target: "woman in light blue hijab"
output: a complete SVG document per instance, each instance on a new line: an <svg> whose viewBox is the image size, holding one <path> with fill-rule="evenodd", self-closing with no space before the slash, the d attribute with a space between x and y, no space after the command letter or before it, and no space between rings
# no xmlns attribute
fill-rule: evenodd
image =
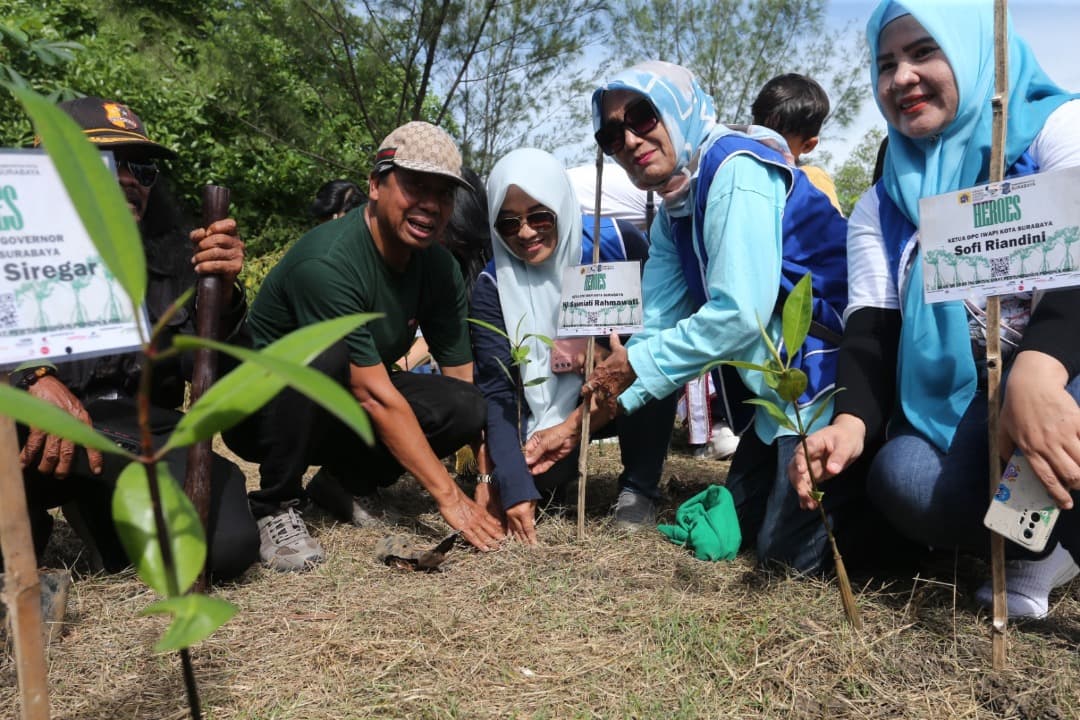
<svg viewBox="0 0 1080 720"><path fill-rule="evenodd" d="M483 466L493 462L495 472L483 475L477 498L494 514L505 517L509 532L529 545L536 542L535 517L542 490L554 494L576 477L576 461L569 459L534 477L525 463L521 445L541 431L569 436L581 422L579 406L582 379L578 351L584 351L584 341L556 341L564 270L591 261L593 218L584 223L575 191L561 163L549 153L530 148L512 151L496 163L488 179L487 194L493 258L476 283L472 298L472 317L487 324L472 328L477 385L488 400L488 419ZM624 504L653 506L674 413L674 400L652 405L637 419L621 421L610 428L619 433L624 472L619 481ZM601 219L601 261L644 260L648 253L645 237L630 223ZM526 362L514 364L509 341L490 328L496 327L527 350ZM654 519L651 513L632 524Z"/></svg>
<svg viewBox="0 0 1080 720"><path fill-rule="evenodd" d="M883 179L861 198L850 219L848 242L850 297L838 384L849 389L838 397L834 424L809 438L810 462L827 478L854 460L891 417L888 442L875 459L868 481L872 498L906 536L928 546L985 552L987 536L981 522L987 507L987 441L983 298L927 305L923 299L919 199L988 182L994 79L993 2L907 0L881 2L868 22L867 37L872 53L871 78L879 108L890 126ZM1080 334L1076 330L1080 291L1050 291L1036 302L1031 293L1002 297L1002 346L1008 372L1001 426L1002 450L1021 449L1060 508L1071 508L1080 495L1080 382ZM1010 177L1080 165L1080 104L1046 77L1027 44L1017 36L1009 23L1009 101L1005 161ZM1080 557L1080 512L1064 511L1046 560L1012 564L1008 579L1010 616L1045 615L1049 590L1078 571L1071 559ZM791 477L806 508L814 507L802 452L792 464ZM976 595L984 603L991 597L987 586Z"/></svg>

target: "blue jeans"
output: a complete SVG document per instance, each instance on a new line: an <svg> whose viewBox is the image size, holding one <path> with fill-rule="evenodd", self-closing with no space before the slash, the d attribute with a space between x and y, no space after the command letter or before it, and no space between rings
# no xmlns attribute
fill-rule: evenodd
<svg viewBox="0 0 1080 720"><path fill-rule="evenodd" d="M798 446L798 437L784 436L766 446L752 429L742 435L727 478L726 486L733 496L745 548L753 541L759 563L780 563L807 574L819 573L831 566L831 551L819 512L802 510L787 477L787 468ZM862 512L864 464L856 464L824 485L823 507L839 542L858 547L862 530L856 528L866 520L866 513Z"/></svg>
<svg viewBox="0 0 1080 720"><path fill-rule="evenodd" d="M988 459L987 400L985 392L978 392L958 425L952 445L944 454L905 421L896 421L894 432L874 460L867 481L867 491L872 501L901 533L912 540L940 549L955 549L978 555L985 555L989 547L989 532L982 523L990 498ZM1061 513L1046 551L1059 541L1076 559L1080 559L1080 512L1074 510ZM1005 543L1010 557L1036 557L1013 543ZM1066 389L1080 402L1080 376L1070 382ZM1080 493L1072 492L1074 502L1080 504Z"/></svg>

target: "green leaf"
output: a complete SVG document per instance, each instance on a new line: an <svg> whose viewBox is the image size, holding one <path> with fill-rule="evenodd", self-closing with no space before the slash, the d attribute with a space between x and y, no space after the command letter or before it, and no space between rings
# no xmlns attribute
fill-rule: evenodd
<svg viewBox="0 0 1080 720"><path fill-rule="evenodd" d="M795 286L784 303L782 314L782 329L785 346L788 358L793 357L799 350L804 342L810 327L812 316L812 275L808 271Z"/></svg>
<svg viewBox="0 0 1080 720"><path fill-rule="evenodd" d="M753 405L763 407L774 420L781 426L794 432L798 432L796 427L783 411L776 405L770 401L760 398L753 398L745 401L745 404Z"/></svg>
<svg viewBox="0 0 1080 720"><path fill-rule="evenodd" d="M711 362L705 366L701 373L704 374L719 366L729 366L765 373L775 373L776 370L766 366L744 361L724 360L720 360Z"/></svg>
<svg viewBox="0 0 1080 720"><path fill-rule="evenodd" d="M238 608L227 601L199 594L190 594L155 602L144 609L140 614L145 616L155 614L171 614L172 621L163 636L154 646L154 652L169 652L188 648L205 639L239 612Z"/></svg>
<svg viewBox="0 0 1080 720"><path fill-rule="evenodd" d="M126 292L135 307L143 301L147 282L146 264L140 234L117 180L108 170L98 149L86 139L82 131L68 115L32 90L8 86L25 108L54 165L80 218L101 258Z"/></svg>
<svg viewBox="0 0 1080 720"><path fill-rule="evenodd" d="M529 338L534 338L538 340L544 344L550 349L554 349L554 341L549 337L545 335L536 333L530 333L525 335L522 339L523 341Z"/></svg>
<svg viewBox="0 0 1080 720"><path fill-rule="evenodd" d="M508 381L511 385L515 384L514 378L511 372L499 357L494 357L495 360L502 370Z"/></svg>
<svg viewBox="0 0 1080 720"><path fill-rule="evenodd" d="M356 314L301 328L258 352L206 339L189 336L174 337L174 346L183 349L209 347L241 359L244 363L213 385L193 406L177 426L162 452L206 439L238 422L257 410L287 385L318 403L350 428L369 445L374 443L374 435L368 418L355 397L327 375L304 365L361 323L371 319L375 314Z"/></svg>
<svg viewBox="0 0 1080 720"><path fill-rule="evenodd" d="M524 383L523 387L530 387L542 384L550 378L546 377L538 377Z"/></svg>
<svg viewBox="0 0 1080 720"><path fill-rule="evenodd" d="M816 408L808 423L807 428L812 428L815 422L820 418L822 414L828 406L830 401L836 394L845 390L846 388L841 387L839 388L835 388L824 397L815 402Z"/></svg>
<svg viewBox="0 0 1080 720"><path fill-rule="evenodd" d="M69 413L46 401L37 398L25 391L13 388L5 383L0 385L0 412L30 427L38 429L52 435L70 440L81 446L123 456L133 460L135 456Z"/></svg>
<svg viewBox="0 0 1080 720"><path fill-rule="evenodd" d="M506 339L509 343L513 344L509 335L504 331L491 323L475 318L467 318L468 322L475 324L497 334Z"/></svg>
<svg viewBox="0 0 1080 720"><path fill-rule="evenodd" d="M167 541L171 550L175 575L170 578L165 566L156 528L149 481L146 466L133 462L123 470L117 481L112 500L113 520L122 543L140 578L156 592L167 597L182 593L189 589L203 569L207 552L205 537L197 512L177 481L172 476L166 463L155 463L162 512L165 521Z"/></svg>
<svg viewBox="0 0 1080 720"><path fill-rule="evenodd" d="M778 366L785 367L778 351L774 343L768 334L766 328L761 322L760 317L756 317L757 322L761 336L766 344L770 354Z"/></svg>
<svg viewBox="0 0 1080 720"><path fill-rule="evenodd" d="M813 489L810 494L813 499L820 504L824 496L824 492L820 490Z"/></svg>
<svg viewBox="0 0 1080 720"><path fill-rule="evenodd" d="M791 403L796 403L805 391L808 383L806 374L798 368L789 368L781 373L776 390L777 394L785 401Z"/></svg>
<svg viewBox="0 0 1080 720"><path fill-rule="evenodd" d="M781 374L785 372L783 366L774 359L771 358L766 361L766 366L763 379L767 387L776 390L779 386Z"/></svg>

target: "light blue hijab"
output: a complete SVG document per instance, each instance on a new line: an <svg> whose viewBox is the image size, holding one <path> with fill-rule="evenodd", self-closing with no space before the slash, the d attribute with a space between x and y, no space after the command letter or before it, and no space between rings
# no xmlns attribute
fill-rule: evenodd
<svg viewBox="0 0 1080 720"><path fill-rule="evenodd" d="M566 267L580 264L582 253L582 216L575 192L562 164L553 155L538 149L526 148L512 151L497 162L490 174L487 185L488 213L500 303L507 332L513 339L531 333L555 339L560 306L563 272ZM524 343L529 349L529 362L519 369L530 414L526 428L526 438L538 430L553 426L565 420L577 405L583 379L576 373L552 374L550 362L551 351L543 341L531 338ZM553 254L539 265L529 265L513 254L494 225L510 185L515 185L535 200L556 213L558 239ZM549 378L543 382L530 386L537 378Z"/></svg>
<svg viewBox="0 0 1080 720"><path fill-rule="evenodd" d="M941 47L952 68L958 89L959 103L956 119L936 138L910 139L889 126L889 145L883 177L887 193L917 228L919 224L918 199L962 189L988 180L994 86L993 3L989 0L886 0L880 3L867 24L867 38L871 51L871 87L880 109L876 91L879 74L876 61L881 31L888 22L904 14L912 14ZM1041 68L1028 45L1015 34L1010 17L1008 24L1009 64L1009 102L1005 167L1010 167L1026 151L1041 130L1048 116L1072 96L1054 84Z"/></svg>
<svg viewBox="0 0 1080 720"><path fill-rule="evenodd" d="M918 199L961 189L988 181L994 83L993 3L989 0L883 0L875 10L866 26L871 55L871 86L877 100L879 37L886 24L905 14L911 14L940 45L953 70L958 92L957 116L937 137L916 139L906 137L891 126L882 182L889 197L915 226L919 225ZM973 398L978 383L971 348L967 316L961 301L927 305L923 300L922 260L917 256L902 293L903 316L898 373L900 403L909 422L945 452L951 444L958 423ZM1029 148L1050 114L1071 97L1047 78L1027 44L1015 34L1010 20L1008 24L1009 64L1009 102L1005 166L1010 167Z"/></svg>

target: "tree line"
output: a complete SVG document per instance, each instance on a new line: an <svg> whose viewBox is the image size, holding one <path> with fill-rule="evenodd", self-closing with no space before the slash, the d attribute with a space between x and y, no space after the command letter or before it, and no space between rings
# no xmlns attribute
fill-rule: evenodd
<svg viewBox="0 0 1080 720"><path fill-rule="evenodd" d="M794 71L812 75L827 87L833 104L832 128L846 126L857 112L865 68L853 59L834 56L833 49L851 43L853 33L825 28L825 0L544 0L158 0L151 4L130 0L7 0L8 11L0 22L0 71L6 80L64 100L82 93L125 101L145 120L154 139L179 152L169 171L179 195L194 208L202 185L211 182L228 186L253 257L277 251L309 227L306 208L316 187L333 176L363 181L378 141L408 119L425 119L447 128L460 143L465 162L483 174L503 153L526 144L550 149L578 144L584 157L592 133L586 100L588 89L612 69L655 56L691 67L716 99L719 117L732 122L749 122L749 106L761 85L776 73ZM0 147L26 147L33 141L31 126L12 96L0 94Z"/></svg>

